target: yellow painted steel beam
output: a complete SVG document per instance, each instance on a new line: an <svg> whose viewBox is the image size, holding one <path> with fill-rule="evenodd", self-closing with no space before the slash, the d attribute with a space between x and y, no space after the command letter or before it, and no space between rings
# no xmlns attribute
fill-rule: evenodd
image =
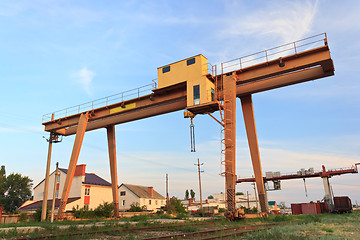
<svg viewBox="0 0 360 240"><path fill-rule="evenodd" d="M246 130L251 157L253 169L255 176L256 184L258 192L260 205L261 209L261 212L268 212L266 195L262 173L261 163L256 128L254 112L251 94L240 98L243 112L243 116Z"/></svg>
<svg viewBox="0 0 360 240"><path fill-rule="evenodd" d="M88 121L88 113L84 113L80 115L77 131L71 156L67 173L63 191L58 212L58 219L62 219L64 217L64 213L70 191L71 186L75 172L76 166L80 152L80 151L82 144Z"/></svg>
<svg viewBox="0 0 360 240"><path fill-rule="evenodd" d="M318 48L285 57L281 60L285 65L282 67L279 66L280 59L263 63L231 72L236 75L237 81L236 93L238 97L303 82L330 76L334 74L334 68L328 46ZM168 90L164 89L160 92L154 90L154 94L147 95L137 98L92 110L92 116L89 121L86 131L93 130L127 122L171 112L186 109L186 88L183 84L178 86L168 88ZM80 115L81 113L43 123L45 127L45 131L54 132L66 136L75 134ZM214 78L220 79L220 74Z"/></svg>
<svg viewBox="0 0 360 240"><path fill-rule="evenodd" d="M110 170L111 176L112 192L113 196L114 216L115 218L119 218L119 210L118 191L118 187L117 166L116 152L115 131L115 126L113 125L108 127L107 128L107 134L108 144L109 154Z"/></svg>

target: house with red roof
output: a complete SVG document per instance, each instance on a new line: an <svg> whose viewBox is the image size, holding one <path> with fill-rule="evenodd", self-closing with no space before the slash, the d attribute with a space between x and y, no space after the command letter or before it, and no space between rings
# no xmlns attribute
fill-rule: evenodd
<svg viewBox="0 0 360 240"><path fill-rule="evenodd" d="M75 172L67 203L65 210L70 211L73 207L78 208L76 207L82 208L86 205L89 209L93 209L105 202L111 203L113 202L112 193L112 188L110 183L94 173L86 173L86 164L76 165ZM58 175L55 180L55 171L50 174L48 194L48 206L52 206L54 185L55 183L55 207L56 211L59 206L63 190L67 173L67 169L59 168ZM43 180L33 188L34 191L33 200L26 201L23 205L19 207L19 210L26 211L33 211L42 206L45 180Z"/></svg>

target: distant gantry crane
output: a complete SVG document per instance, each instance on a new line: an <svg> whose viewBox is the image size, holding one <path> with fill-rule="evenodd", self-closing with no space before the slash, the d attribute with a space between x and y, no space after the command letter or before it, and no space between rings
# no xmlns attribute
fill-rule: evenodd
<svg viewBox="0 0 360 240"><path fill-rule="evenodd" d="M326 170L324 165L322 165L322 171L314 172L313 168L307 169L309 170L302 169L292 174L280 174L280 172L266 172L266 177L263 177L264 183L273 182L274 188L270 190L281 190L281 186L280 181L282 180L301 179L301 178L305 180L307 178L321 177L323 180L325 194L324 199L328 206L330 211L331 211L334 205L333 200L333 196L330 185L329 180L332 176L336 176L346 174L353 173L358 173L358 169L357 167L360 163L357 163L353 166L348 168L332 169ZM255 182L255 178L239 178L236 182L238 183L249 182Z"/></svg>
<svg viewBox="0 0 360 240"><path fill-rule="evenodd" d="M264 213L268 211L263 180L252 100L252 94L299 83L334 75L334 67L325 33L304 39L216 65L210 65L202 54L158 68L158 81L150 85L58 111L44 115L42 123L45 127L45 131L50 132L50 136L43 203L43 213L46 213L46 206L48 183L50 167L52 139L61 136L76 135L58 212L58 219L63 217L71 185L85 132L103 128L107 131L114 209L115 217L119 216L117 181L117 166L115 138L115 125L181 110L186 110L184 116L192 119L199 114L207 114L216 120L222 127L222 153L223 157L221 161L225 168L224 170L227 207L229 211L235 211L236 161L235 155L236 127L236 100L240 97L255 178L261 209ZM212 113L216 111L220 111L220 119L215 118ZM146 90L151 90L150 94L143 95Z"/></svg>

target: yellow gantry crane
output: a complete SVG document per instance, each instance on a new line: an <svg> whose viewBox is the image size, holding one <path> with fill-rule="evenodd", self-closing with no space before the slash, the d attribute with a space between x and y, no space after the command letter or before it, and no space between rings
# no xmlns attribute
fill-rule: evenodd
<svg viewBox="0 0 360 240"><path fill-rule="evenodd" d="M235 211L236 161L236 100L240 99L243 113L256 184L259 197L261 212L268 212L261 166L252 99L252 94L299 83L334 75L334 67L325 33L311 37L229 61L213 66L208 63L206 58L201 54L158 68L158 82L143 87L44 115L43 122L46 131L50 133L43 205L43 213L46 213L47 192L51 158L52 143L62 136L76 135L58 212L58 218L63 218L66 204L85 132L103 128L107 131L114 209L115 217L119 217L119 210L117 182L117 166L115 136L115 125L159 115L181 110L186 110L185 117L193 118L198 114L208 114L218 122L223 128L223 159L227 207L229 211ZM220 111L221 119L217 119L211 114L216 111ZM150 89L151 94L141 95L144 91Z"/></svg>

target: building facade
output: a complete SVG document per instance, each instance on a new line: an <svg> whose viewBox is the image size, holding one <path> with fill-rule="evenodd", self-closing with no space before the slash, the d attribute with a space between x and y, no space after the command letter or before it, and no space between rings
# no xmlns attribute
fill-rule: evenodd
<svg viewBox="0 0 360 240"><path fill-rule="evenodd" d="M160 194L153 189L153 187L149 187L136 185L126 184L121 184L118 191L119 193L119 205L120 211L125 211L129 210L132 204L137 204L142 207L150 211L158 211L162 207L166 205L166 199Z"/></svg>
<svg viewBox="0 0 360 240"><path fill-rule="evenodd" d="M65 210L67 211L72 210L73 207L78 208L88 207L90 209L94 209L100 204L106 202L110 203L113 202L111 184L94 173L86 173L86 164L76 166L75 172L71 187L70 189L68 201ZM55 180L55 171L51 173L49 178L48 201L48 205L51 205L54 191L54 183L56 184L55 191L55 208L58 208L62 194L68 169L60 168L59 169L57 177ZM43 179L39 184L34 187L33 192L34 190L33 200L25 202L18 210L33 210L42 205L45 181Z"/></svg>

